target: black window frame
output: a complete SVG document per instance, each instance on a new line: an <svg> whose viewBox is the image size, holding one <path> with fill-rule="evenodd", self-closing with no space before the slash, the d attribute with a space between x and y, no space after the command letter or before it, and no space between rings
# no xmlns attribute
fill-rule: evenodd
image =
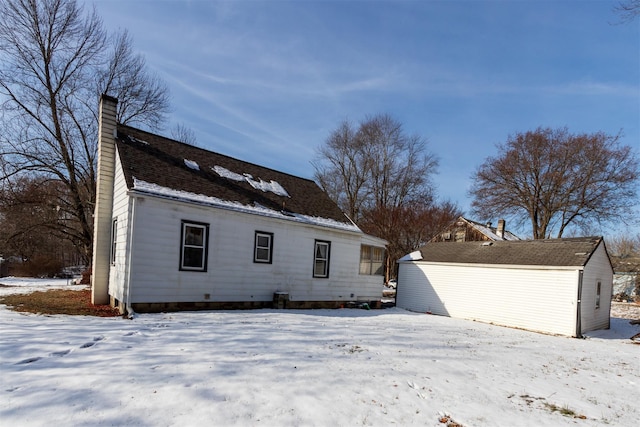
<svg viewBox="0 0 640 427"><path fill-rule="evenodd" d="M116 217L112 219L111 237L110 254L110 264L115 266L116 262L117 237L117 228L118 218Z"/></svg>
<svg viewBox="0 0 640 427"><path fill-rule="evenodd" d="M196 221L186 220L182 220L181 223L180 252L180 260L179 269L180 271L199 272L207 272L208 262L209 232L209 224ZM190 245L186 245L185 241L186 233L186 227L200 228L204 230L202 250L203 248L202 261L202 266L200 267L184 266L185 257L184 255L186 247L197 248L201 246Z"/></svg>
<svg viewBox="0 0 640 427"><path fill-rule="evenodd" d="M272 264L273 253L273 249L274 233L255 230L254 241L253 262L260 264ZM268 259L258 259L258 249L266 249L268 254ZM260 246L258 245L259 241L259 237L268 237L269 241L269 247Z"/></svg>
<svg viewBox="0 0 640 427"><path fill-rule="evenodd" d="M313 262L313 278L329 278L330 274L330 263L331 245L331 241L320 240L316 239L314 243ZM318 245L325 245L327 248L326 258L317 258L316 253L317 255ZM326 266L324 270L323 274L318 274L316 271L316 267L319 260L326 262Z"/></svg>

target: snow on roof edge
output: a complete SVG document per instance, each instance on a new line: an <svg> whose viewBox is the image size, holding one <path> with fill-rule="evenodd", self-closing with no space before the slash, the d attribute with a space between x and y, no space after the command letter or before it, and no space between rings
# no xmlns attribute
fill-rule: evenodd
<svg viewBox="0 0 640 427"><path fill-rule="evenodd" d="M286 214L263 206L252 206L233 201L229 201L210 196L202 195L179 190L172 189L138 179L133 176L133 191L157 196L175 200L196 203L251 214L292 221L305 224L331 228L358 233L363 233L354 223L344 223L328 218L317 217L287 212Z"/></svg>
<svg viewBox="0 0 640 427"><path fill-rule="evenodd" d="M421 252L418 250L405 255L397 261L399 262L418 261L423 259Z"/></svg>

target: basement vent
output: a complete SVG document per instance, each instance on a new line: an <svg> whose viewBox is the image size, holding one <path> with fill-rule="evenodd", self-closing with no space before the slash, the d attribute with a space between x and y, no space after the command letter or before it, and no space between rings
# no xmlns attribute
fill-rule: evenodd
<svg viewBox="0 0 640 427"><path fill-rule="evenodd" d="M482 243L482 246L492 246L493 244L493 242L486 242Z"/></svg>

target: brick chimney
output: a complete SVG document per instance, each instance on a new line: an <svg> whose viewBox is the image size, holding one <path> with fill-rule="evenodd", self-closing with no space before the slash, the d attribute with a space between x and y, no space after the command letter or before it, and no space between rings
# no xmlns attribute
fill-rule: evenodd
<svg viewBox="0 0 640 427"><path fill-rule="evenodd" d="M115 165L115 148L117 99L104 94L100 98L99 115L98 144L97 181L96 200L94 214L93 252L91 285L92 291L91 299L93 304L110 304L108 291L110 263L112 210L113 206L113 188Z"/></svg>
<svg viewBox="0 0 640 427"><path fill-rule="evenodd" d="M498 222L496 233L499 238L504 239L505 224L505 220L504 219L500 219Z"/></svg>

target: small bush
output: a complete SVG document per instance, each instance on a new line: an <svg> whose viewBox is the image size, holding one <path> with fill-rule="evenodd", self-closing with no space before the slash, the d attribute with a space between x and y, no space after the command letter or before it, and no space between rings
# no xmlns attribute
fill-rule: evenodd
<svg viewBox="0 0 640 427"><path fill-rule="evenodd" d="M57 277L62 271L64 266L60 260L44 255L38 255L24 262L15 265L14 274L19 277Z"/></svg>

